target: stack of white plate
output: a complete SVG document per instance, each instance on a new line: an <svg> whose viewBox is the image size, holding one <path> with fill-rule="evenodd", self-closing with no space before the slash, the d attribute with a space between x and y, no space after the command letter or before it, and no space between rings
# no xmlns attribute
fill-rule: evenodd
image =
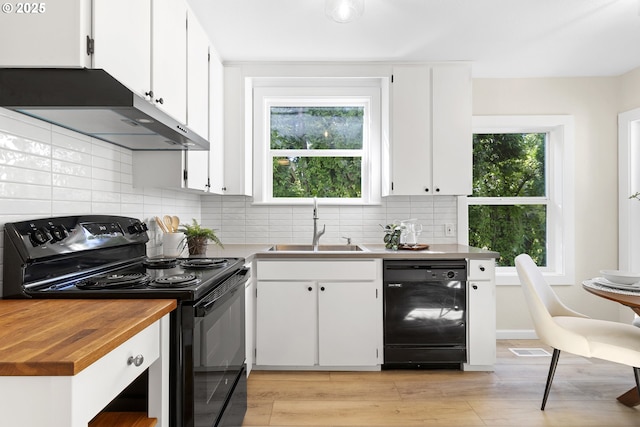
<svg viewBox="0 0 640 427"><path fill-rule="evenodd" d="M640 273L629 272L617 270L599 270L602 277L595 281L600 284L616 288L640 290Z"/></svg>

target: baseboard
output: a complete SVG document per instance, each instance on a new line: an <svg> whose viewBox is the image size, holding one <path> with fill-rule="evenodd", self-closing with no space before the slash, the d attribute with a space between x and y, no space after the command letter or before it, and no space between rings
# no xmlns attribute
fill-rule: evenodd
<svg viewBox="0 0 640 427"><path fill-rule="evenodd" d="M496 339L502 340L515 339L538 339L537 335L534 330L496 330Z"/></svg>

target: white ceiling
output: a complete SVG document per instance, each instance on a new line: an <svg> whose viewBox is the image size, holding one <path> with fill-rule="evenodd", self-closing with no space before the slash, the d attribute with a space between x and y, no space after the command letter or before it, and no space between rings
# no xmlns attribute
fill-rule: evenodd
<svg viewBox="0 0 640 427"><path fill-rule="evenodd" d="M324 15L324 0L188 0L213 41L214 46L224 61L472 61L474 77L617 76L640 66L640 0L365 0L365 14L357 21L346 24L333 23Z"/></svg>

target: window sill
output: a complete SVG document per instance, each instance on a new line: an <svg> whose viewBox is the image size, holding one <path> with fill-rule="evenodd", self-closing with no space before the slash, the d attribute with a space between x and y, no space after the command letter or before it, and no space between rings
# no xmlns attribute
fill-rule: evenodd
<svg viewBox="0 0 640 427"><path fill-rule="evenodd" d="M543 276L550 285L567 286L576 285L573 274L561 273L549 271L545 273L543 270ZM520 280L516 272L500 272L501 267L496 267L496 286L521 286Z"/></svg>

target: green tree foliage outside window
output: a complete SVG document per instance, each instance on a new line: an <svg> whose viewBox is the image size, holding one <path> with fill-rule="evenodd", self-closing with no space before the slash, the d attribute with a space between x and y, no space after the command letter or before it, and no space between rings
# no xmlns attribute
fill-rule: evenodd
<svg viewBox="0 0 640 427"><path fill-rule="evenodd" d="M358 198L362 196L362 163L364 107L353 106L308 107L295 106L291 107L270 107L270 146L273 162L273 198L289 197L300 198L310 197L333 198ZM335 153L327 154L327 150L335 150Z"/></svg>
<svg viewBox="0 0 640 427"><path fill-rule="evenodd" d="M547 219L545 162L546 156L546 134L542 133L512 134L475 134L473 138L473 197L488 198L477 204L470 199L469 208L469 245L501 252L497 266L515 266L514 258L521 253L529 253L537 264L543 266L547 266ZM518 198L528 198L528 203L518 203ZM539 203L535 202L536 198L540 199Z"/></svg>

